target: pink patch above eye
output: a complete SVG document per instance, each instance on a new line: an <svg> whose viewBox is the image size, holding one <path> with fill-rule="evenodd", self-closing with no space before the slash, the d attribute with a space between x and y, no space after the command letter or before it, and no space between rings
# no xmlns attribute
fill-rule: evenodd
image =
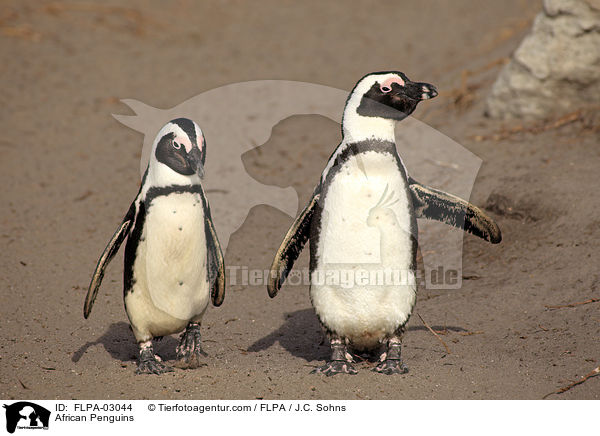
<svg viewBox="0 0 600 436"><path fill-rule="evenodd" d="M187 137L186 137L179 136L175 138L175 141L179 144L179 148L183 147L185 149L186 153L190 152L192 148L192 144L191 143Z"/></svg>
<svg viewBox="0 0 600 436"><path fill-rule="evenodd" d="M405 83L401 78L397 77L391 77L393 78L386 79L380 86L381 91L384 92L388 92L392 89L392 84L397 84L401 86L405 86Z"/></svg>

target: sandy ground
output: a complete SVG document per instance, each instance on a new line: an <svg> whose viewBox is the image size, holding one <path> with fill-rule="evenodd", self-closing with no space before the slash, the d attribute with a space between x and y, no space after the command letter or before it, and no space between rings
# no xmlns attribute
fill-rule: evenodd
<svg viewBox="0 0 600 436"><path fill-rule="evenodd" d="M499 2L452 1L362 2L350 7L340 3L272 2L223 2L199 6L189 2L134 2L129 9L97 3L10 1L0 7L0 96L1 272L0 396L4 399L191 399L538 399L597 367L600 356L599 302L554 310L546 308L600 297L600 281L597 265L600 202L595 192L599 162L598 119L588 113L572 122L535 132L509 131L521 124L492 121L483 117L483 102L501 62L515 49L541 5L537 2L510 0ZM157 376L134 376L136 348L123 307L121 253L109 268L90 320L82 319L83 300L96 260L138 190L141 135L115 121L110 113L131 113L118 100L131 97L160 108L170 108L201 92L229 83L259 79L289 79L321 84L349 90L364 73L399 68L412 78L436 84L441 96L418 109L414 115L465 146L484 160L470 200L488 208L503 230L504 242L495 246L466 236L463 255L464 279L461 290L420 292L417 311L438 331L451 353L413 316L402 349L411 372L390 378L369 371L369 364L359 364L359 375L328 378L308 373L329 355L305 287L284 287L277 299L269 300L265 287L230 286L223 307L209 309L203 328L207 367ZM263 183L295 188L304 204L339 137L338 125L319 116L296 116L277 124L269 141L243 157L248 173ZM265 269L292 219L274 208L254 207L242 228L232 236L226 255L226 263ZM600 378L592 379L553 399L600 399ZM158 353L167 359L174 359L175 335L158 342ZM308 256L304 252L297 265L306 267Z"/></svg>

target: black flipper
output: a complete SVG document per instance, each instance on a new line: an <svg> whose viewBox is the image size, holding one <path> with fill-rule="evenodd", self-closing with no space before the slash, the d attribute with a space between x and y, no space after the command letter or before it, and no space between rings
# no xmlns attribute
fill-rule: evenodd
<svg viewBox="0 0 600 436"><path fill-rule="evenodd" d="M100 286L104 276L105 269L118 251L122 243L127 236L135 218L135 213L136 209L134 201L123 220L121 224L105 248L98 262L89 286L84 305L84 318L88 318L94 304Z"/></svg>
<svg viewBox="0 0 600 436"><path fill-rule="evenodd" d="M268 284L268 293L271 298L275 297L280 289L292 268L294 263L308 240L310 235L310 226L315 207L320 197L320 193L318 188L313 195L310 202L296 219L285 236L276 254L271 266Z"/></svg>
<svg viewBox="0 0 600 436"><path fill-rule="evenodd" d="M425 218L442 222L449 225L459 228L494 244L501 242L502 238L500 229L491 217L488 216L484 211L470 203L456 196L423 185L417 182L413 179L409 177L409 184L416 216L419 218Z"/></svg>
<svg viewBox="0 0 600 436"><path fill-rule="evenodd" d="M223 303L225 296L226 279L224 259L218 237L213 224L209 205L204 192L201 187L201 194L204 207L205 217L205 230L207 242L207 259L208 275L211 286L211 298L214 306L219 306Z"/></svg>

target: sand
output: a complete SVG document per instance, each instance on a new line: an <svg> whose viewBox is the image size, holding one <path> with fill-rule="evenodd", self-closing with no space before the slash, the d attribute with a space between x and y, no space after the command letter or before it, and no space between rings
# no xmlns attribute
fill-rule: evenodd
<svg viewBox="0 0 600 436"><path fill-rule="evenodd" d="M596 194L599 147L598 118L587 112L568 121L530 132L514 128L539 124L493 121L483 116L485 98L502 63L518 45L540 7L540 2L514 1L405 2L401 3L363 2L350 8L342 2L225 2L197 5L193 2L134 2L126 9L113 2L92 3L8 1L0 8L1 95L0 182L2 187L0 273L0 397L12 399L537 399L583 376L600 364L599 302L557 309L547 308L600 297L597 263L600 200ZM271 301L264 286L229 286L223 307L210 308L202 325L207 367L157 376L135 376L137 348L122 305L122 252L109 267L91 318L83 320L83 301L96 261L138 190L142 135L116 122L110 114L132 114L118 99L133 98L158 108L170 108L202 92L231 83L261 79L297 80L349 90L364 73L397 68L416 80L435 83L441 96L419 107L414 115L484 159L470 201L486 207L501 227L504 239L498 246L465 235L463 251L463 286L457 290L420 290L416 311L440 334L451 353L413 316L402 348L410 373L391 377L370 372L370 363L359 363L359 375L328 378L309 373L329 355L305 287L286 287ZM242 157L249 175L263 183L296 189L303 207L340 136L337 123L316 115L293 116L276 125L268 141ZM232 235L226 254L226 264L266 269L293 218L270 206L253 207L243 226ZM600 378L594 378L552 399L600 399ZM158 353L172 361L177 336L157 342ZM299 268L308 265L307 251L298 259Z"/></svg>

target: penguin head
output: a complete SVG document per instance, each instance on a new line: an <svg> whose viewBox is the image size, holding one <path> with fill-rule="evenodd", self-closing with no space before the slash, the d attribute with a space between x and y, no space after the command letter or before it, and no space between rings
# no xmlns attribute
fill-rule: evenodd
<svg viewBox="0 0 600 436"><path fill-rule="evenodd" d="M420 101L432 98L438 95L436 88L430 84L422 82L412 82L404 73L397 71L369 73L357 82L347 101L344 116L345 121L358 117L383 119L393 121L399 121L405 118L413 112Z"/></svg>
<svg viewBox="0 0 600 436"><path fill-rule="evenodd" d="M153 185L162 185L186 183L195 178L201 179L204 174L204 168L206 149L206 143L201 129L194 121L184 118L177 118L166 124L160 131L154 141L148 170L154 181Z"/></svg>

